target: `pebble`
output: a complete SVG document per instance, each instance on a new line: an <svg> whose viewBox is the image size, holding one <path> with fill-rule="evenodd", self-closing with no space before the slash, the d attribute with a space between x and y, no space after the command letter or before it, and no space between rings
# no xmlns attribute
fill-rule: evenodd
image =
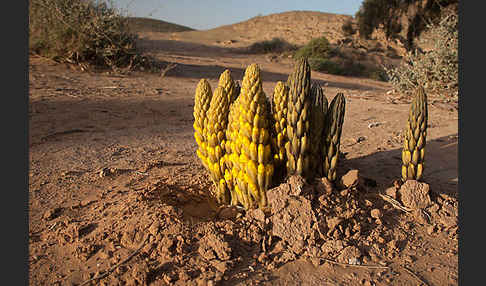
<svg viewBox="0 0 486 286"><path fill-rule="evenodd" d="M376 209L372 209L371 212L371 217L377 219L381 218L383 216L382 212L378 209L374 208Z"/></svg>
<svg viewBox="0 0 486 286"><path fill-rule="evenodd" d="M366 140L366 137L362 136L360 136L356 139L356 143L359 143Z"/></svg>

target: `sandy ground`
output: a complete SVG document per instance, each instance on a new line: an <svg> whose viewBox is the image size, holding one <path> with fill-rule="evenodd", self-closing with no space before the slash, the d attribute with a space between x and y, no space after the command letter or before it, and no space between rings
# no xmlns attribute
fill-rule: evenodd
<svg viewBox="0 0 486 286"><path fill-rule="evenodd" d="M379 197L400 175L402 132L408 115L410 101L392 92L389 84L368 79L334 76L312 71L312 79L321 83L329 101L337 92L343 92L346 99L346 111L340 149L344 155L340 162L338 174L342 176L350 170L358 170L361 178L357 186L337 189L330 195L317 185L313 187L313 196L300 199L283 195L274 200L286 198L288 217L266 216L258 212L239 213L236 209L220 209L207 197L211 184L208 175L195 154L196 147L192 125L195 87L201 78L208 78L214 89L220 73L229 68L235 80L241 80L247 64L258 63L262 71L263 89L270 96L277 81L285 81L292 68L292 59L238 53L230 48L169 40L163 37L144 42L160 60L175 63L176 67L163 75L135 72L128 75L83 72L36 57L29 58L29 285L78 285L97 277L84 285L423 285L458 285L457 201L458 189L457 155L458 125L458 107L429 97L429 115L424 180L430 187L430 203L420 211L401 211ZM331 222L325 206L344 203L355 214L335 223ZM296 236L289 236L278 230L278 221L295 228ZM320 226L318 235L305 225ZM346 216L333 210L335 217Z"/></svg>

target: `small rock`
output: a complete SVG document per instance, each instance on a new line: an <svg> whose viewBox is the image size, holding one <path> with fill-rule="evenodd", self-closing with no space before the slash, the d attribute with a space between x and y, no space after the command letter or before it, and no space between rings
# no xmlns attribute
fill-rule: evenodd
<svg viewBox="0 0 486 286"><path fill-rule="evenodd" d="M307 255L309 255L311 257L318 257L322 255L322 252L320 248L314 245L310 246L308 246L307 251Z"/></svg>
<svg viewBox="0 0 486 286"><path fill-rule="evenodd" d="M212 259L216 258L223 261L230 259L232 250L228 242L225 240L223 235L218 234L210 232L206 235L200 240L200 244L198 250L199 254L204 258L208 260L212 260Z"/></svg>
<svg viewBox="0 0 486 286"><path fill-rule="evenodd" d="M361 253L359 249L354 246L346 246L342 251L337 258L337 262L349 264L351 262L358 264L359 264L359 259L361 255Z"/></svg>
<svg viewBox="0 0 486 286"><path fill-rule="evenodd" d="M221 209L218 215L219 218L224 219L234 219L239 213L238 209L236 207L232 206L230 207L225 207Z"/></svg>
<svg viewBox="0 0 486 286"><path fill-rule="evenodd" d="M366 140L366 137L362 136L360 136L356 139L356 143L359 143Z"/></svg>
<svg viewBox="0 0 486 286"><path fill-rule="evenodd" d="M380 122L373 122L368 124L368 128L371 128L379 126L383 123Z"/></svg>
<svg viewBox="0 0 486 286"><path fill-rule="evenodd" d="M288 181L287 181L290 186L290 195L298 196L303 195L305 190L306 190L306 184L305 179L301 176L297 175L293 175L288 178Z"/></svg>
<svg viewBox="0 0 486 286"><path fill-rule="evenodd" d="M378 209L374 208L376 209L372 209L370 213L372 218L379 219L383 216L382 212Z"/></svg>
<svg viewBox="0 0 486 286"><path fill-rule="evenodd" d="M285 198L291 193L290 186L288 183L283 183L278 186L267 191L267 196L268 202L272 209L272 213L277 213L282 210L286 207L286 200Z"/></svg>
<svg viewBox="0 0 486 286"><path fill-rule="evenodd" d="M413 209L420 209L425 208L432 204L429 193L430 192L430 188L428 184L424 183L414 180L407 180L400 188L398 191L401 200L404 206Z"/></svg>
<svg viewBox="0 0 486 286"><path fill-rule="evenodd" d="M258 222L263 223L265 222L265 213L261 210L263 209L258 208L256 209L254 209L248 210L246 214L248 218L255 220Z"/></svg>
<svg viewBox="0 0 486 286"><path fill-rule="evenodd" d="M357 170L350 170L344 175L342 177L339 182L340 184L346 188L350 188L358 186L359 182L359 171Z"/></svg>

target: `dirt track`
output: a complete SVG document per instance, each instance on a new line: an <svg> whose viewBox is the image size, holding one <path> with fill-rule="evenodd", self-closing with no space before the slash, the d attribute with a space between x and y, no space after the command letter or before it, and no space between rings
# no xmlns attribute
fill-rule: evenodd
<svg viewBox="0 0 486 286"><path fill-rule="evenodd" d="M230 49L160 39L158 43L146 42L147 47L162 47L153 51L159 59L178 64L163 77L145 73L134 73L125 76L102 73L85 73L38 58L30 58L29 115L29 276L31 285L77 285L116 265L138 249L136 255L93 285L166 285L208 285L212 283L228 285L255 285L264 281L271 285L419 285L421 278L429 285L457 285L457 150L458 122L457 107L430 99L426 165L424 179L430 186L435 207L430 211L432 222L416 220L418 216L395 210L372 194L383 192L400 175L401 131L404 127L410 103L398 95L387 93L391 88L388 84L371 80L336 76L312 72L312 79L321 83L329 100L338 92L343 92L346 98L346 112L340 149L345 155L339 166L339 176L352 169L358 169L361 176L376 182L376 186L366 188L371 204L389 215L384 221L383 241L378 242L384 252L373 255L363 250L361 258L363 264L388 266L382 269L336 265L324 260L317 262L307 255L279 264L270 259L261 259L261 241L268 234L245 217L238 217L229 210L222 215L206 197L211 184L205 171L195 154L196 144L193 138L192 116L195 87L200 78L207 77L214 89L220 73L229 67L235 80L241 80L246 66L254 62L261 65L264 91L270 96L277 80L285 81L292 68L291 59L240 54ZM205 241L214 252L200 248ZM335 260L340 249L327 257Z"/></svg>

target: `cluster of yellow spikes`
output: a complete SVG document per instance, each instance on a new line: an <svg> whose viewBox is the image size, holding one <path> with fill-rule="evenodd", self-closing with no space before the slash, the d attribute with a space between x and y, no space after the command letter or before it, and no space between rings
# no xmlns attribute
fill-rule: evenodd
<svg viewBox="0 0 486 286"><path fill-rule="evenodd" d="M266 191L270 185L274 170L270 129L270 106L267 98L263 91L259 68L256 64L252 64L246 69L241 88L236 84L232 78L229 70L224 71L221 75L216 89L212 95L207 79L201 79L196 89L194 113L195 123L194 121L195 136L198 147L197 154L209 172L216 187L214 195L219 203L236 205L241 203L246 209L257 205L263 207L267 205Z"/></svg>
<svg viewBox="0 0 486 286"><path fill-rule="evenodd" d="M339 92L329 104L319 85L310 83L310 68L306 59L298 61L286 84L280 81L275 86L271 103L264 93L258 65L250 64L245 71L241 86L234 81L229 70L225 70L221 75L216 90L212 91L209 82L205 79L201 79L196 88L194 112L194 136L198 146L196 153L209 173L214 184L213 195L219 204L228 205L240 205L247 209L258 207L263 208L267 206L267 190L286 175L300 175L306 178L325 177L332 182L338 178L336 170L339 154L340 140L345 110L345 96ZM412 103L402 153L402 180L420 179L423 172L425 143L427 123L427 99L423 89L419 89Z"/></svg>

